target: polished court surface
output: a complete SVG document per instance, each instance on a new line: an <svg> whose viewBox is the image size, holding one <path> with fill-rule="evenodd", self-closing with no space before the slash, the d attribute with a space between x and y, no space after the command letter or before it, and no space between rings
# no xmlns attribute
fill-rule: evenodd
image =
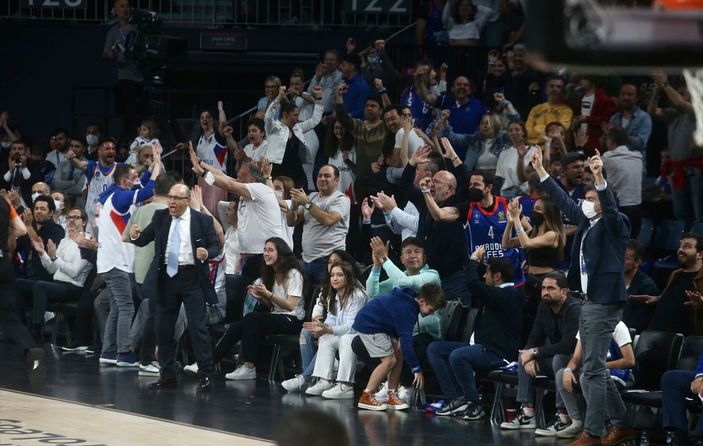
<svg viewBox="0 0 703 446"><path fill-rule="evenodd" d="M287 393L277 385L270 385L263 377L256 381L225 381L222 374L215 375L212 390L205 394L195 393L196 378L181 375L179 389L151 392L146 387L156 378L137 376L137 370L100 366L96 356L60 352L46 347L46 373L30 376L27 372L21 350L5 341L1 341L0 349L0 446L15 446L57 444L106 445L264 445L274 441L277 423L281 418L300 408L315 408L337 416L348 428L355 445L450 445L485 444L522 445L565 444L569 441L535 437L531 432L501 432L486 419L474 422L410 411L396 413L359 411L355 407L355 400L328 400Z"/></svg>

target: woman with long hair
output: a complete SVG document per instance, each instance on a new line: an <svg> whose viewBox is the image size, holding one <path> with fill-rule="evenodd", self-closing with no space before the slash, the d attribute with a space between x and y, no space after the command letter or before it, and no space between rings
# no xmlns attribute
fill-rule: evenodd
<svg viewBox="0 0 703 446"><path fill-rule="evenodd" d="M467 46L474 46L478 44L483 30L493 13L491 9L481 5L477 6L470 0L451 0L446 3L443 14L443 22L448 32L450 45Z"/></svg>
<svg viewBox="0 0 703 446"><path fill-rule="evenodd" d="M304 327L311 332L314 337L318 338L318 348L313 375L318 378L318 382L306 390L306 395L317 396L333 399L354 398L354 379L356 367L356 358L351 346L355 334L352 328L356 315L366 302L367 297L362 284L355 279L352 265L346 262L334 263L329 274L329 283L334 292L328 303L328 312L324 322L319 320L304 323ZM334 378L334 363L338 352L339 356L339 365L336 377L336 386L333 382Z"/></svg>
<svg viewBox="0 0 703 446"><path fill-rule="evenodd" d="M219 361L229 353L234 345L241 340L240 360L244 363L232 372L225 375L225 379L236 380L256 379L257 345L268 335L279 334L296 334L300 332L305 314L303 294L303 272L297 259L285 241L278 237L267 239L264 247L261 277L248 287L249 294L258 301L256 310L249 313L240 321L232 323L218 342L213 352L213 362ZM196 372L196 366L191 365L185 371Z"/></svg>
<svg viewBox="0 0 703 446"><path fill-rule="evenodd" d="M511 121L507 128L507 135L511 146L501 152L497 162L496 171L496 177L502 178L503 182L500 191L500 195L508 199L521 195L527 194L528 191L526 166L524 166L525 160L529 159L530 149L533 149L527 142L527 131L522 121Z"/></svg>
<svg viewBox="0 0 703 446"><path fill-rule="evenodd" d="M482 116L479 126L479 131L473 134L457 134L445 126L446 120L439 121L439 126L443 131L446 127L447 130L442 132L449 140L454 145L467 147L467 150L464 161L469 172L476 169L496 171L499 157L502 151L510 146L506 133L503 129L502 122L500 116L494 113L487 113Z"/></svg>
<svg viewBox="0 0 703 446"><path fill-rule="evenodd" d="M355 177L354 172L356 165L356 154L354 144L354 139L351 133L347 132L344 127L339 121L335 121L333 125L329 126L326 134L324 148L324 154L328 159L326 163L337 167L340 173L339 177L338 190L352 197L353 186Z"/></svg>
<svg viewBox="0 0 703 446"><path fill-rule="evenodd" d="M312 311L311 322L323 322L327 314L329 303L336 294L336 290L331 286L330 279L330 272L333 266L339 263L348 263L352 268L354 280L360 282L362 278L362 273L351 254L343 250L334 250L328 258L327 274L320 287L316 302ZM303 372L293 378L284 381L280 384L288 391L291 392L300 390L311 381L313 374L316 360L315 339L310 330L306 329L304 324L300 334L300 347Z"/></svg>

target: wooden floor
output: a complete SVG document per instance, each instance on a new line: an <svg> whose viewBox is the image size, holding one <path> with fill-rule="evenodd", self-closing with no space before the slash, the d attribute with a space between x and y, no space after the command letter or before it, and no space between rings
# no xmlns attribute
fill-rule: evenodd
<svg viewBox="0 0 703 446"><path fill-rule="evenodd" d="M532 432L503 432L492 426L487 419L476 422L465 422L458 419L405 411L396 413L357 411L354 400L326 400L287 393L278 385L270 385L266 380L233 382L224 380L221 374L214 377L212 392L200 395L193 390L197 380L182 375L179 389L157 392L149 391L146 386L156 378L137 377L137 370L100 366L96 357L62 352L46 348L47 357L45 373L38 376L28 375L21 350L3 340L0 346L0 445L17 446L48 444L115 445L252 445L267 444L274 439L278 420L300 408L316 408L338 417L348 428L355 445L390 446L491 444L518 445L554 444L565 445L567 441L535 437Z"/></svg>

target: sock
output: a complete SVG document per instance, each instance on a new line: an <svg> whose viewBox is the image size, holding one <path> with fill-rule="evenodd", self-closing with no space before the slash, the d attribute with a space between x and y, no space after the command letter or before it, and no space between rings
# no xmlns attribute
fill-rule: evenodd
<svg viewBox="0 0 703 446"><path fill-rule="evenodd" d="M523 413L528 417L533 417L535 414L534 408L525 405L522 409L523 409Z"/></svg>
<svg viewBox="0 0 703 446"><path fill-rule="evenodd" d="M564 413L560 412L559 415L560 422L564 423L565 424L569 424L571 420L570 419L569 415L566 413Z"/></svg>

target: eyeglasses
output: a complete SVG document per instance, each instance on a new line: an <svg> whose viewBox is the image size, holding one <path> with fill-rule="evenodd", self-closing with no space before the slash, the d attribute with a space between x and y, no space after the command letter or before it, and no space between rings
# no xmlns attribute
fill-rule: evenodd
<svg viewBox="0 0 703 446"><path fill-rule="evenodd" d="M80 220L83 218L79 215L69 215L68 214L67 219L72 220Z"/></svg>
<svg viewBox="0 0 703 446"><path fill-rule="evenodd" d="M186 196L182 196L168 195L166 199L175 201L180 200L188 199L190 198Z"/></svg>

